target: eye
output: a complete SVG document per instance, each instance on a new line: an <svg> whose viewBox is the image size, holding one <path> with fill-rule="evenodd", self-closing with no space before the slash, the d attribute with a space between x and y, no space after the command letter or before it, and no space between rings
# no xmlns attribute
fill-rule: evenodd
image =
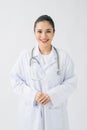
<svg viewBox="0 0 87 130"><path fill-rule="evenodd" d="M51 33L51 31L49 30L47 30L47 33Z"/></svg>
<svg viewBox="0 0 87 130"><path fill-rule="evenodd" d="M39 33L42 33L42 31L40 30L36 31Z"/></svg>

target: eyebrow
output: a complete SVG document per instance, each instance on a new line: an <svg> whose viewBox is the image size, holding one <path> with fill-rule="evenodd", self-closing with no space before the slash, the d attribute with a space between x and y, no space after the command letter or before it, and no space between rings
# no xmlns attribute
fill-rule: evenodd
<svg viewBox="0 0 87 130"><path fill-rule="evenodd" d="M35 29L38 30L43 30L41 29ZM53 30L51 29L45 29L48 30Z"/></svg>

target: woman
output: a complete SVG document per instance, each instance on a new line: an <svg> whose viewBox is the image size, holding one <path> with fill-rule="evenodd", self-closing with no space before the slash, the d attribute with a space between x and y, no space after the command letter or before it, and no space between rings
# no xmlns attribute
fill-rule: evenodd
<svg viewBox="0 0 87 130"><path fill-rule="evenodd" d="M38 44L34 47L30 53L29 52L28 50L22 52L19 57L16 63L11 72L11 81L15 92L20 95L19 112L19 124L20 130L67 130L69 129L67 113L67 103L68 99L75 89L76 87L76 76L75 72L74 65L69 55L64 51L60 49L56 49L52 44L52 42L55 32L55 27L54 22L50 16L46 15L42 15L35 21L34 26L34 33Z"/></svg>

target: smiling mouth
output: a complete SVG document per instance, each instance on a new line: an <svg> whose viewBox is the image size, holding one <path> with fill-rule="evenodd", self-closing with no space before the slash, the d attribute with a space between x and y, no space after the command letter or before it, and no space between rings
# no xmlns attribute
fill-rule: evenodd
<svg viewBox="0 0 87 130"><path fill-rule="evenodd" d="M47 43L49 39L47 40L42 40L40 39L41 42L46 43Z"/></svg>

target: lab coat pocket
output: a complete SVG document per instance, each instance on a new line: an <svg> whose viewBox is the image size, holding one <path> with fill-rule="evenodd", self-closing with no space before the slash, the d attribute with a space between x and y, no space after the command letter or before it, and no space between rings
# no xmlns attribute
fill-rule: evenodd
<svg viewBox="0 0 87 130"><path fill-rule="evenodd" d="M53 124L51 126L53 130L55 129L55 130L59 129L57 130L64 130L62 129L63 119L63 113L62 108L50 108L52 109L47 109L46 111L47 117L46 115L47 118L45 119L49 121L50 118L50 124ZM55 121L54 122L54 120L55 120Z"/></svg>

